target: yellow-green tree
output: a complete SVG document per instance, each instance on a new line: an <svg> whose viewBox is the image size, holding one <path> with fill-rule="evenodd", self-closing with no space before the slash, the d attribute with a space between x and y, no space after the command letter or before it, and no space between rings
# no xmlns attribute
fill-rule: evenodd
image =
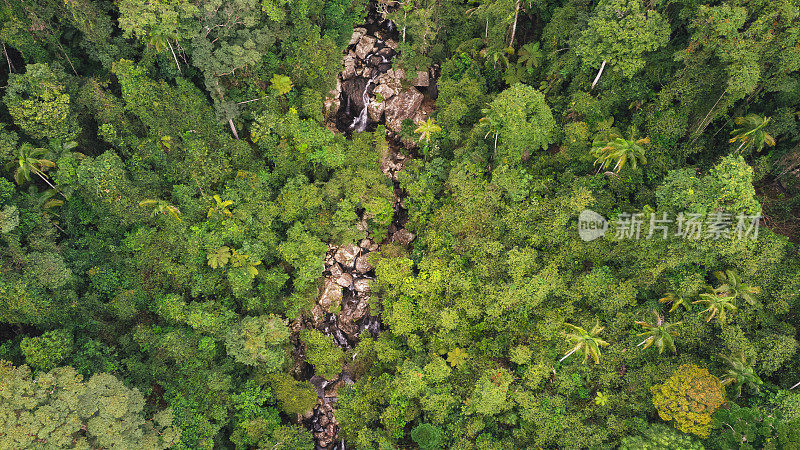
<svg viewBox="0 0 800 450"><path fill-rule="evenodd" d="M712 414L725 403L725 390L719 379L713 375L706 369L693 364L684 364L679 367L671 377L661 384L651 387L653 402L661 418L666 421L673 421L676 428L687 433L692 433L704 438L709 436L711 428Z"/></svg>

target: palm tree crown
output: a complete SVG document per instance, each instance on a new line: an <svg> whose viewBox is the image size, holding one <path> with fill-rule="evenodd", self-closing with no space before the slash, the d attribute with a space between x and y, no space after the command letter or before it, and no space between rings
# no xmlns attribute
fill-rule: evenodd
<svg viewBox="0 0 800 450"><path fill-rule="evenodd" d="M761 150L765 145L771 146L775 145L775 138L763 130L770 121L770 117L764 117L754 114L749 114L743 117L739 117L734 120L739 127L735 129L731 132L732 137L728 142L741 142L737 150L738 151L745 149L753 149L757 152Z"/></svg>
<svg viewBox="0 0 800 450"><path fill-rule="evenodd" d="M650 142L650 138L644 138L636 140L626 140L617 134L610 136L606 139L595 140L591 149L591 154L597 158L594 164L601 164L600 168L604 170L616 161L612 171L619 172L629 160L633 169L637 169L637 161L646 164L643 145Z"/></svg>
<svg viewBox="0 0 800 450"><path fill-rule="evenodd" d="M682 323L681 322L673 323L668 323L664 322L663 317L653 310L656 320L655 325L642 321L636 321L635 323L642 326L645 330L643 333L640 333L636 336L647 336L639 345L644 345L644 350L653 345L659 350L659 354L663 353L664 347L676 353L674 338L677 334L677 331L673 329Z"/></svg>
<svg viewBox="0 0 800 450"><path fill-rule="evenodd" d="M559 361L562 361L577 351L581 351L584 356L583 362L585 364L590 355L595 362L595 364L599 364L599 358L601 354L600 347L608 346L608 343L596 336L605 328L600 326L598 321L589 333L581 327L567 323L563 324L574 332L567 333L566 338L574 347Z"/></svg>

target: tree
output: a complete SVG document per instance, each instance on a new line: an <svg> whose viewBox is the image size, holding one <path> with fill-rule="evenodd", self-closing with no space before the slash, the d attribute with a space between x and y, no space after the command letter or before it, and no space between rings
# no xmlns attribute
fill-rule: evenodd
<svg viewBox="0 0 800 450"><path fill-rule="evenodd" d="M735 384L737 394L737 398L741 396L743 386L745 385L755 393L761 392L759 386L764 383L756 374L754 369L755 361L754 357L748 358L741 350L739 353L729 356L722 356L722 358L729 366L724 378L722 380L722 385L726 386L731 384Z"/></svg>
<svg viewBox="0 0 800 450"><path fill-rule="evenodd" d="M10 74L6 91L3 99L15 123L27 134L33 138L41 140L58 139L65 141L74 140L78 133L79 129L70 105L70 95L65 92L65 86L48 64L28 64L24 74Z"/></svg>
<svg viewBox="0 0 800 450"><path fill-rule="evenodd" d="M735 312L737 308L735 304L735 297L730 295L726 295L722 293L713 292L711 293L703 293L699 294L700 298L692 303L703 303L707 305L707 309L700 312L701 315L707 312L706 322L710 322L715 316L720 324L724 324L727 317L727 311Z"/></svg>
<svg viewBox="0 0 800 450"><path fill-rule="evenodd" d="M443 434L442 430L440 428L428 423L421 423L411 430L410 435L413 441L418 445L421 450L437 450L442 448Z"/></svg>
<svg viewBox="0 0 800 450"><path fill-rule="evenodd" d="M643 350L653 345L658 349L660 355L663 353L664 347L676 353L674 341L674 337L677 336L677 331L673 329L682 323L681 322L673 323L668 323L664 322L663 318L657 311L653 311L656 318L655 324L651 324L647 322L640 321L634 322L642 327L646 330L636 336L648 336L637 346L644 345Z"/></svg>
<svg viewBox="0 0 800 450"><path fill-rule="evenodd" d="M575 346L564 356L559 360L562 361L577 351L581 351L584 356L583 363L585 363L590 356L598 365L601 352L599 348L610 345L598 337L599 333L603 331L605 327L601 327L598 320L589 333L579 326L567 323L563 324L574 332L570 333L566 333L566 339Z"/></svg>
<svg viewBox="0 0 800 450"><path fill-rule="evenodd" d="M645 152L642 145L650 142L649 138L645 138L634 140L627 140L616 134L612 134L609 136L604 135L596 138L591 149L592 155L596 157L595 165L601 163L600 169L604 170L616 161L611 171L620 172L627 162L630 161L632 169L637 169L637 161L646 164Z"/></svg>
<svg viewBox="0 0 800 450"><path fill-rule="evenodd" d="M713 289L714 293L725 296L731 296L736 300L741 298L750 305L756 305L756 298L751 294L757 294L761 292L760 286L751 286L742 282L734 270L727 269L723 271L715 271L714 274L721 285Z"/></svg>
<svg viewBox="0 0 800 450"><path fill-rule="evenodd" d="M728 142L741 142L735 151L738 152L745 150L749 151L754 150L756 153L761 151L765 145L770 146L775 146L775 139L764 130L771 118L757 115L752 113L742 117L737 117L734 121L739 127L734 129L731 133L732 138Z"/></svg>
<svg viewBox="0 0 800 450"><path fill-rule="evenodd" d="M618 450L706 450L702 444L688 435L662 424L656 423L649 423L646 428L639 431L640 434L636 434L624 437Z"/></svg>
<svg viewBox="0 0 800 450"><path fill-rule="evenodd" d="M442 129L435 123L435 119L431 116L429 116L426 121L419 125L420 126L413 131L421 136L418 137L420 141L424 140L427 148L431 138L431 135L440 132Z"/></svg>
<svg viewBox="0 0 800 450"><path fill-rule="evenodd" d="M55 448L118 448L166 449L177 443L180 437L180 430L172 426L172 414L168 409L159 413L146 422L143 415L145 399L137 389L128 389L120 380L109 374L102 373L94 375L87 381L71 367L60 367L32 378L28 366L15 367L8 362L0 360L0 417L5 418L0 423L0 447L20 449L29 448L41 448L42 444Z"/></svg>
<svg viewBox="0 0 800 450"><path fill-rule="evenodd" d="M545 102L544 95L535 89L527 85L518 83L503 91L490 103L489 108L483 110L485 116L479 121L480 125L486 132L486 137L493 134L495 153L501 162L512 163L520 162L525 152L547 148L554 140L555 121L549 106Z"/></svg>
<svg viewBox="0 0 800 450"><path fill-rule="evenodd" d="M224 342L228 352L237 362L252 366L259 366L267 372L275 372L281 370L285 362L290 331L282 319L274 315L264 315L256 317L246 317L229 331Z"/></svg>
<svg viewBox="0 0 800 450"><path fill-rule="evenodd" d="M331 380L335 379L341 372L345 354L334 342L331 336L327 336L317 330L314 329L310 330L303 330L300 337L306 346L306 359L314 368L316 373L326 379Z"/></svg>
<svg viewBox="0 0 800 450"><path fill-rule="evenodd" d="M17 154L17 160L12 163L15 168L13 175L16 182L21 185L23 182L31 180L31 174L35 174L53 189L58 190L50 181L43 171L56 166L54 162L45 158L48 152L46 149L34 147L28 143L24 143L20 147Z"/></svg>
<svg viewBox="0 0 800 450"><path fill-rule="evenodd" d="M719 379L714 376L706 369L693 364L684 364L677 368L671 377L661 384L652 386L653 402L661 418L666 421L673 421L676 428L687 433L692 433L704 438L709 435L712 423L712 413L725 403L725 390Z"/></svg>
<svg viewBox="0 0 800 450"><path fill-rule="evenodd" d="M32 337L27 336L22 339L20 347L25 358L26 363L38 371L48 371L55 368L71 354L73 349L72 336L64 330L55 330L46 332L40 336Z"/></svg>
<svg viewBox="0 0 800 450"><path fill-rule="evenodd" d="M666 45L670 37L670 29L667 20L654 10L647 9L641 0L602 0L597 5L583 32L577 40L575 51L582 60L585 67L600 68L597 79L607 63L626 78L631 78L646 65L645 53L654 51Z"/></svg>
<svg viewBox="0 0 800 450"><path fill-rule="evenodd" d="M139 206L152 206L153 210L151 216L152 217L158 214L169 215L178 220L178 221L182 221L180 217L181 212L178 208L171 204L165 201L158 199L149 199L139 202Z"/></svg>
<svg viewBox="0 0 800 450"><path fill-rule="evenodd" d="M660 298L659 301L661 303L671 304L672 306L668 312L671 313L678 309L679 307L683 307L685 310L689 310L690 308L689 302L681 296L675 295L677 294L670 292L664 293L664 297Z"/></svg>

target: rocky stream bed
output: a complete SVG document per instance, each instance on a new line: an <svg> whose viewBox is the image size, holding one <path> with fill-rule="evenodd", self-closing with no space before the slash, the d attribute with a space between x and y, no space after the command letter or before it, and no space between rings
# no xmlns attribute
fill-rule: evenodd
<svg viewBox="0 0 800 450"><path fill-rule="evenodd" d="M354 381L351 366L344 364L341 372L335 379L326 379L318 374L304 361L304 349L299 337L300 330L314 328L330 336L339 347L349 351L357 344L359 335L365 330L375 336L382 331L381 311L370 306L370 282L376 278L368 257L387 243L409 246L416 237L403 227L408 217L403 204L404 193L397 182L397 174L403 167L407 157L402 150L415 144L399 137L403 120L410 119L416 124L423 122L432 111L436 95L435 68L419 72L409 82L403 70L392 68L392 60L397 54L399 34L391 20L385 19L377 10L376 3L371 3L364 25L355 28L349 45L343 56L342 67L336 87L325 102L326 119L330 128L349 136L354 132L374 131L379 124L385 124L391 151L381 160L381 170L394 184L394 218L386 238L378 243L369 238L339 247L330 245L325 258L324 282L310 316L300 318L292 324L294 348L295 373L310 381L319 395L316 407L296 419L312 431L318 449L346 449L346 444L341 437L335 411L339 388Z"/></svg>

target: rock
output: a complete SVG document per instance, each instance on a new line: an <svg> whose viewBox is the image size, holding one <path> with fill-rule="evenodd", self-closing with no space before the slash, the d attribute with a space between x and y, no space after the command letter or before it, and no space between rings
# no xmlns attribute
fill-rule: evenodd
<svg viewBox="0 0 800 450"><path fill-rule="evenodd" d="M367 239L362 239L359 243L359 247L361 247L363 249L368 249L371 247L372 243L370 239L366 238Z"/></svg>
<svg viewBox="0 0 800 450"><path fill-rule="evenodd" d="M332 307L338 306L340 304L342 297L342 287L340 286L330 278L326 278L320 298L317 302L323 311L330 313Z"/></svg>
<svg viewBox="0 0 800 450"><path fill-rule="evenodd" d="M319 423L322 427L325 427L330 421L330 420L327 415L324 415L320 418ZM329 395L324 395L327 396Z"/></svg>
<svg viewBox="0 0 800 450"><path fill-rule="evenodd" d="M336 283L340 286L345 287L349 287L353 282L353 276L348 273L343 273L336 279Z"/></svg>
<svg viewBox="0 0 800 450"><path fill-rule="evenodd" d="M358 292L370 292L369 282L370 280L365 278L362 278L355 280L353 284L354 286L354 290Z"/></svg>
<svg viewBox="0 0 800 450"><path fill-rule="evenodd" d="M399 44L395 41L391 39L387 39L385 42L386 46L394 50L395 50L398 48Z"/></svg>
<svg viewBox="0 0 800 450"><path fill-rule="evenodd" d="M303 414L303 418L307 419L311 419L309 418L313 417L313 409L310 409Z"/></svg>
<svg viewBox="0 0 800 450"><path fill-rule="evenodd" d="M393 240L401 245L407 246L415 239L415 235L405 229L398 229L393 235Z"/></svg>
<svg viewBox="0 0 800 450"><path fill-rule="evenodd" d="M399 88L392 87L391 83L382 83L377 85L373 92L376 99L380 99L384 100L380 103L385 103L400 92Z"/></svg>
<svg viewBox="0 0 800 450"><path fill-rule="evenodd" d="M357 258L355 264L355 268L356 272L362 273L366 273L375 268L368 262L368 255L362 255Z"/></svg>
<svg viewBox="0 0 800 450"><path fill-rule="evenodd" d="M373 55L373 56L369 58L369 64L374 67L378 66L383 62L383 58L379 55Z"/></svg>
<svg viewBox="0 0 800 450"><path fill-rule="evenodd" d="M423 95L416 89L413 86L388 100L385 108L386 122L387 128L398 133L401 131L401 127L403 120L413 118L423 101Z"/></svg>
<svg viewBox="0 0 800 450"><path fill-rule="evenodd" d="M417 77L414 83L415 86L422 87L427 87L431 84L430 83L429 75L427 71L418 71L417 73Z"/></svg>
<svg viewBox="0 0 800 450"><path fill-rule="evenodd" d="M374 243L370 246L369 251L372 252L377 251L379 249L379 245L376 243Z"/></svg>
<svg viewBox="0 0 800 450"><path fill-rule="evenodd" d="M369 120L372 122L380 122L383 116L385 108L385 101L381 102L371 101L368 106L368 110Z"/></svg>
<svg viewBox="0 0 800 450"><path fill-rule="evenodd" d="M330 267L330 272L332 277L334 278L338 278L343 272L343 271L340 265L334 261L332 265Z"/></svg>
<svg viewBox="0 0 800 450"><path fill-rule="evenodd" d="M325 317L325 313L320 305L317 304L311 309L312 319L315 327L320 327L324 322Z"/></svg>
<svg viewBox="0 0 800 450"><path fill-rule="evenodd" d="M339 248L336 253L334 259L339 263L345 268L353 267L356 258L359 254L361 250L357 245L350 243L352 244L345 245Z"/></svg>
<svg viewBox="0 0 800 450"><path fill-rule="evenodd" d="M355 51L356 55L359 59L364 60L368 54L372 52L376 39L375 37L367 35L363 35L359 40Z"/></svg>
<svg viewBox="0 0 800 450"><path fill-rule="evenodd" d="M356 57L355 53L351 51L344 57L343 62L342 79L347 80L354 77L356 74Z"/></svg>
<svg viewBox="0 0 800 450"><path fill-rule="evenodd" d="M358 27L360 28L354 28L353 33L351 37L351 39L348 45L353 45L357 44L362 37L368 32L365 28Z"/></svg>

